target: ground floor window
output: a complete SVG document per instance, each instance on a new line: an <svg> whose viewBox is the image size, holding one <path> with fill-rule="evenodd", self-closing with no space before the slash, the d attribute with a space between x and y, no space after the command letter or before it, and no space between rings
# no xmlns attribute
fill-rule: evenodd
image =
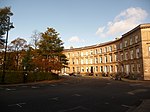
<svg viewBox="0 0 150 112"><path fill-rule="evenodd" d="M86 68L86 72L89 72L89 70L87 66Z"/></svg>
<svg viewBox="0 0 150 112"><path fill-rule="evenodd" d="M100 66L100 72L103 72L103 66Z"/></svg>
<svg viewBox="0 0 150 112"><path fill-rule="evenodd" d="M115 72L118 72L118 65L116 65L115 68Z"/></svg>
<svg viewBox="0 0 150 112"><path fill-rule="evenodd" d="M149 55L150 57L150 45L148 48Z"/></svg>
<svg viewBox="0 0 150 112"><path fill-rule="evenodd" d="M107 73L108 71L108 67L106 65L104 68L104 72Z"/></svg>
<svg viewBox="0 0 150 112"><path fill-rule="evenodd" d="M134 64L131 64L131 73L134 73Z"/></svg>
<svg viewBox="0 0 150 112"><path fill-rule="evenodd" d="M111 64L110 69L110 73L114 72L113 71L113 66Z"/></svg>
<svg viewBox="0 0 150 112"><path fill-rule="evenodd" d="M75 68L73 66L73 72L75 72Z"/></svg>
<svg viewBox="0 0 150 112"><path fill-rule="evenodd" d="M98 72L98 66L96 66L95 71Z"/></svg>
<svg viewBox="0 0 150 112"><path fill-rule="evenodd" d="M140 70L140 64L137 64L137 71L139 74Z"/></svg>
<svg viewBox="0 0 150 112"><path fill-rule="evenodd" d="M84 68L82 66L81 71L84 72Z"/></svg>
<svg viewBox="0 0 150 112"><path fill-rule="evenodd" d="M125 65L125 72L128 74L130 71L130 65Z"/></svg>

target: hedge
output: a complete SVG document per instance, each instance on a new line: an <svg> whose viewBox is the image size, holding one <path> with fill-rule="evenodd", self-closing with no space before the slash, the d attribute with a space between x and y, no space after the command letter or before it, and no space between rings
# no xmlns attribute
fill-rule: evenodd
<svg viewBox="0 0 150 112"><path fill-rule="evenodd" d="M59 78L57 74L48 72L32 72L16 71L6 71L5 75L5 79L3 80L5 80L5 84L13 84L18 83L33 82L37 81L50 80L55 80ZM1 70L0 72L0 83L2 83L2 76L3 72Z"/></svg>

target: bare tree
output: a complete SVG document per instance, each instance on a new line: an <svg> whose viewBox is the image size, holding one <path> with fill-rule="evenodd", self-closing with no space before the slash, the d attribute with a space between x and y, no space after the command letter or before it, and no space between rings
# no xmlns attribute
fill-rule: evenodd
<svg viewBox="0 0 150 112"><path fill-rule="evenodd" d="M41 34L42 33L40 33L36 30L34 31L33 32L33 33L31 37L31 45L35 48L33 49L37 49L39 40L40 40Z"/></svg>

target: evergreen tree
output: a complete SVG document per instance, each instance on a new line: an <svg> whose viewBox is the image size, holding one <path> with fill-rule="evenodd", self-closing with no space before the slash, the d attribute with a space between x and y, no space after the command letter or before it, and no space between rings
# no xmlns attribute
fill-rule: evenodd
<svg viewBox="0 0 150 112"><path fill-rule="evenodd" d="M62 52L64 49L63 43L59 36L59 33L56 32L55 29L51 28L47 28L47 31L41 34L41 39L38 44L39 51L39 55L43 58L40 58L43 60L41 60L43 68L46 71L57 70L61 70L62 67L66 65L67 65L67 60L65 60L66 58L66 56L62 54Z"/></svg>

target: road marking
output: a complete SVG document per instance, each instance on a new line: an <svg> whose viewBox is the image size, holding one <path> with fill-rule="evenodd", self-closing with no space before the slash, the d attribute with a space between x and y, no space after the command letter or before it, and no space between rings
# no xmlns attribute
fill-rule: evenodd
<svg viewBox="0 0 150 112"><path fill-rule="evenodd" d="M7 88L4 90L9 91L13 91L17 89L11 89Z"/></svg>
<svg viewBox="0 0 150 112"><path fill-rule="evenodd" d="M110 85L112 83L107 83L105 84Z"/></svg>
<svg viewBox="0 0 150 112"><path fill-rule="evenodd" d="M77 111L81 110L80 111L86 110L88 112L90 110L82 106L76 106L78 107L69 108L71 109L61 110L57 112L66 112L79 110Z"/></svg>
<svg viewBox="0 0 150 112"><path fill-rule="evenodd" d="M106 102L104 103L107 105L110 103Z"/></svg>
<svg viewBox="0 0 150 112"><path fill-rule="evenodd" d="M18 103L14 104L7 105L9 106L17 106L21 108L22 106L23 105L27 103Z"/></svg>
<svg viewBox="0 0 150 112"><path fill-rule="evenodd" d="M133 95L137 93L146 92L149 90L147 89L138 89L128 92L127 93L131 95Z"/></svg>
<svg viewBox="0 0 150 112"><path fill-rule="evenodd" d="M114 99L116 97L112 96L111 99Z"/></svg>
<svg viewBox="0 0 150 112"><path fill-rule="evenodd" d="M52 84L49 86L55 87L57 85Z"/></svg>
<svg viewBox="0 0 150 112"><path fill-rule="evenodd" d="M122 104L121 106L129 108L133 107L131 106L130 106Z"/></svg>
<svg viewBox="0 0 150 112"><path fill-rule="evenodd" d="M30 87L34 89L38 88L40 88L36 86L32 86Z"/></svg>
<svg viewBox="0 0 150 112"><path fill-rule="evenodd" d="M130 84L130 86L141 86L141 84Z"/></svg>
<svg viewBox="0 0 150 112"><path fill-rule="evenodd" d="M53 100L58 101L59 97L55 97L53 98L50 99Z"/></svg>
<svg viewBox="0 0 150 112"><path fill-rule="evenodd" d="M74 94L71 96L77 96L78 97L82 95L78 94Z"/></svg>
<svg viewBox="0 0 150 112"><path fill-rule="evenodd" d="M63 83L61 84L67 85L69 83Z"/></svg>
<svg viewBox="0 0 150 112"><path fill-rule="evenodd" d="M29 87L27 86L20 86L24 88Z"/></svg>

